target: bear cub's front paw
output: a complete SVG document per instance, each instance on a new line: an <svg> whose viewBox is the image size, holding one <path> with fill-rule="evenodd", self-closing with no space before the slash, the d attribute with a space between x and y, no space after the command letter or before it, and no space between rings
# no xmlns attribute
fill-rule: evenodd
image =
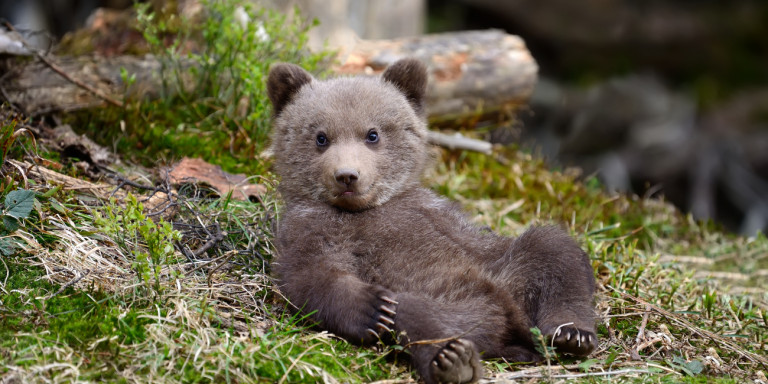
<svg viewBox="0 0 768 384"><path fill-rule="evenodd" d="M556 351L560 353L566 353L578 356L587 356L597 347L597 335L593 332L577 328L571 325L565 325L557 328L552 338L552 345L556 347Z"/></svg>
<svg viewBox="0 0 768 384"><path fill-rule="evenodd" d="M457 339L446 344L437 354L432 362L432 371L434 382L443 383L470 383L479 380L483 374L483 369L479 359L479 355L474 345L471 341L463 339Z"/></svg>
<svg viewBox="0 0 768 384"><path fill-rule="evenodd" d="M367 320L363 326L364 335L362 340L364 344L373 344L380 340L387 342L394 342L393 333L398 302L395 299L396 296L390 291L384 288L379 287L373 291L370 299Z"/></svg>

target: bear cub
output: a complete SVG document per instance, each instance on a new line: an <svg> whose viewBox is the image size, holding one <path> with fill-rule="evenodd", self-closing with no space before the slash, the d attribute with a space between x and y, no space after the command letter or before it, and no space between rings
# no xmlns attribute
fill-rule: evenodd
<svg viewBox="0 0 768 384"><path fill-rule="evenodd" d="M483 373L480 358L504 358L510 361L537 362L543 358L536 351L530 329L537 326L558 352L586 356L597 346L593 305L594 275L588 257L573 239L557 227L533 227L517 238L503 237L473 225L455 204L422 187L419 181L428 162L427 133L424 102L427 80L426 67L417 60L403 59L389 66L379 78L356 77L318 81L302 68L291 64L276 64L269 73L267 91L274 108L272 146L275 170L282 179L278 189L286 202L276 232L277 259L274 265L278 286L293 305L323 328L357 345L369 345L381 341L402 344L409 353L414 367L426 383L479 381Z"/></svg>

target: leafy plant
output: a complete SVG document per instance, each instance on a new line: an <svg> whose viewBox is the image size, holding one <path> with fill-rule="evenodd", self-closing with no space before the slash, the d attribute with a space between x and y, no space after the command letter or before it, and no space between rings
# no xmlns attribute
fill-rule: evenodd
<svg viewBox="0 0 768 384"><path fill-rule="evenodd" d="M30 190L22 189L18 189L10 192L6 195L2 212L2 229L0 233L4 237L0 237L0 255L8 256L15 251L15 247L14 240L7 236L11 232L16 231L19 227L19 220L28 218L35 204L35 192Z"/></svg>
<svg viewBox="0 0 768 384"><path fill-rule="evenodd" d="M548 365L551 364L551 361L556 358L555 348L549 345L546 339L538 327L534 327L530 329L530 330L533 337L534 347L539 354L543 356Z"/></svg>
<svg viewBox="0 0 768 384"><path fill-rule="evenodd" d="M161 273L163 268L167 268L176 262L173 242L181 240L181 234L173 228L171 224L161 219L156 222L144 215L144 207L134 196L129 194L125 201L125 207L119 207L114 204L107 205L102 213L97 211L95 222L105 233L115 239L119 246L134 256L133 269L148 291L154 291L157 298L162 297L165 286L161 281ZM174 272L168 272L171 278L179 276Z"/></svg>
<svg viewBox="0 0 768 384"><path fill-rule="evenodd" d="M28 217L32 210L35 202L35 192L30 190L22 189L12 191L6 195L4 207L2 214L3 225L6 230L10 232L15 231L19 225L18 220L23 219Z"/></svg>

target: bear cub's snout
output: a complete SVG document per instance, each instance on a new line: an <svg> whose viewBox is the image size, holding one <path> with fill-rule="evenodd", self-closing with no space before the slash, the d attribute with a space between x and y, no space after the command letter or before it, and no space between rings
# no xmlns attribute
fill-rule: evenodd
<svg viewBox="0 0 768 384"><path fill-rule="evenodd" d="M340 185L350 191L350 187L359 179L359 174L356 170L348 168L340 168L335 173L335 177L337 181Z"/></svg>

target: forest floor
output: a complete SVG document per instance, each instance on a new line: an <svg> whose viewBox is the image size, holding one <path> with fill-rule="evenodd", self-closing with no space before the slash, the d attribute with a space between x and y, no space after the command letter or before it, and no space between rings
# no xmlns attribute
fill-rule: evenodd
<svg viewBox="0 0 768 384"><path fill-rule="evenodd" d="M198 87L213 86L212 94L233 96L235 101L201 97L199 103L186 98L135 103L128 107L85 112L65 119L75 130L113 146L117 154L107 166L60 151L41 138L52 128L49 120L31 120L4 106L0 111L2 229L0 233L0 383L54 382L358 382L405 383L418 380L408 366L406 353L396 346L357 347L315 328L305 319L292 315L268 274L273 256L272 231L282 205L268 156L263 156L269 128L268 105L260 80L240 85L235 97L204 81ZM604 192L597 180L574 169L554 170L537 155L515 147L496 147L491 155L435 148L435 163L423 180L426 186L460 203L477 224L514 237L534 224L553 223L566 226L589 254L597 277L598 349L586 359L557 356L542 344L548 362L537 366L515 364L500 360L485 361L486 382L741 382L768 383L768 240L763 234L748 238L727 233L714 224L698 222L662 200ZM235 192L221 196L208 185L173 181L164 170L185 156L203 158L231 172L244 174L260 191L253 199L238 199ZM256 41L250 49L274 60L297 62L311 68L323 59L303 56L299 37L296 50L278 55ZM263 76L271 61L255 54L248 65L223 66L233 76ZM300 33L300 28L266 18L263 26L269 34ZM251 115L229 107L250 99ZM233 24L219 21L203 28L228 28Z"/></svg>
<svg viewBox="0 0 768 384"><path fill-rule="evenodd" d="M29 215L20 219L16 230L6 232L0 277L0 372L3 382L56 382L105 381L140 382L374 382L407 382L415 380L400 350L392 347L361 348L349 345L333 335L308 328L311 324L287 313L285 303L269 277L267 268L272 257L271 229L279 215L280 203L273 179L262 179L268 191L257 201L242 201L208 194L205 187L187 185L177 189L160 181L142 188L96 182L37 170L35 166L7 159L5 217L26 203L15 191L33 191ZM593 182L586 184L575 179L576 171L559 172L548 170L544 162L517 149L499 149L494 156L440 150L440 161L425 181L431 188L460 202L477 223L512 236L535 223L565 223L590 255L598 280L599 348L586 360L551 355L547 365L535 366L517 365L498 360L486 361L487 378L493 382L528 379L639 382L765 382L768 304L764 279L768 241L764 236L743 239L696 222L662 201L605 193Z"/></svg>

